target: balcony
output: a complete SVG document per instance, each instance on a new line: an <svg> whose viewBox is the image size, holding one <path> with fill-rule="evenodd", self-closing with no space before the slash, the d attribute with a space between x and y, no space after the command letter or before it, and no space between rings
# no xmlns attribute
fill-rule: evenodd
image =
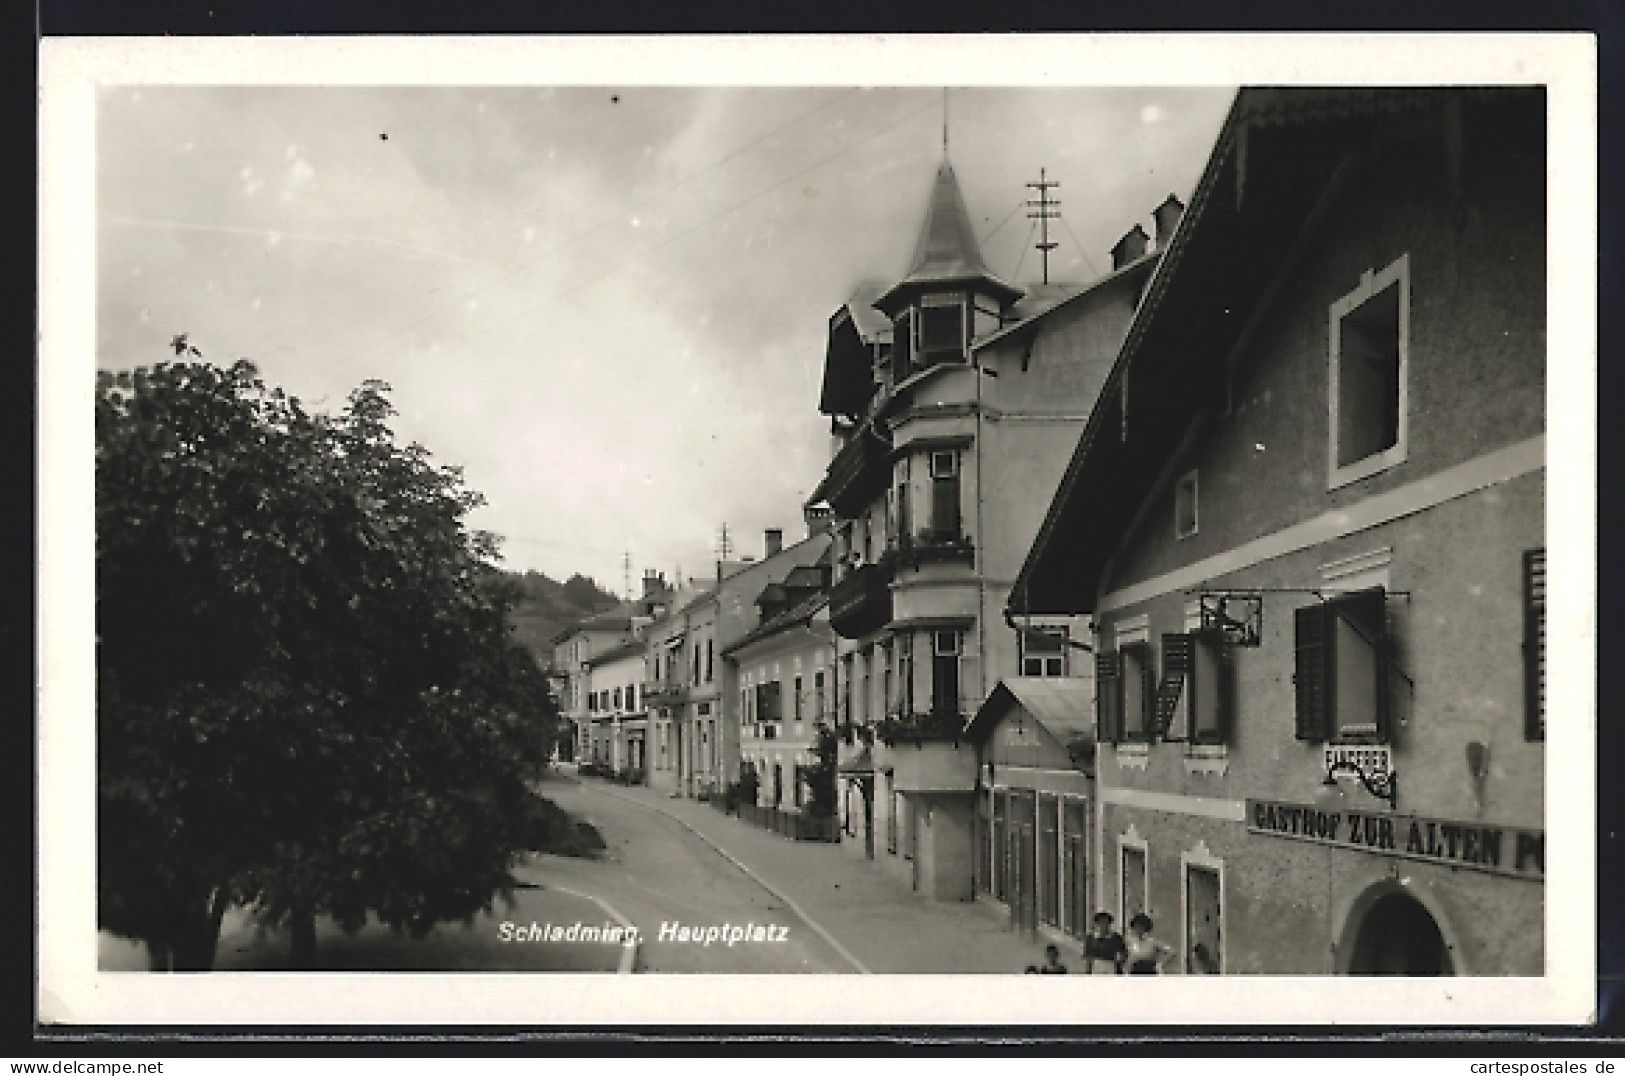
<svg viewBox="0 0 1625 1076"><path fill-rule="evenodd" d="M970 537L956 531L948 532L926 530L905 537L896 550L894 555L899 567L913 568L932 563L960 563L969 567L975 564L975 547Z"/></svg>
<svg viewBox="0 0 1625 1076"><path fill-rule="evenodd" d="M892 569L889 563L863 565L849 571L832 589L830 601L830 622L833 629L844 638L857 639L877 631L892 619L892 597L890 587Z"/></svg>
<svg viewBox="0 0 1625 1076"><path fill-rule="evenodd" d="M666 707L679 705L687 701L689 684L682 681L655 680L644 682L641 689L643 702L646 707Z"/></svg>
<svg viewBox="0 0 1625 1076"><path fill-rule="evenodd" d="M840 516L850 519L861 513L873 500L884 492L889 484L892 472L890 445L888 441L876 433L873 424L865 424L842 448L831 462L821 487L823 496Z"/></svg>
<svg viewBox="0 0 1625 1076"><path fill-rule="evenodd" d="M952 741L960 740L964 736L965 716L955 711L932 711L910 714L894 714L877 723L874 734L883 742L889 744Z"/></svg>

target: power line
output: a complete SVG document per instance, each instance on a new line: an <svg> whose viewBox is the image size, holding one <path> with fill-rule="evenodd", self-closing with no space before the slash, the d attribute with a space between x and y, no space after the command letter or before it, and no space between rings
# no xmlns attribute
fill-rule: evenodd
<svg viewBox="0 0 1625 1076"><path fill-rule="evenodd" d="M1018 200L1004 218L989 232L978 239L978 246L984 245L996 235L1002 228L1025 204L1025 200Z"/></svg>
<svg viewBox="0 0 1625 1076"><path fill-rule="evenodd" d="M1073 233L1065 218L1061 216L1060 220L1067 233L1072 239L1079 251L1089 269L1092 276L1098 276L1099 274L1088 255L1086 249Z"/></svg>
<svg viewBox="0 0 1625 1076"><path fill-rule="evenodd" d="M632 205L622 208L529 260L504 271L498 276L481 284L438 307L433 308L424 316L347 358L331 364L328 369L338 369L357 361L383 346L415 330L511 277L527 271L605 227L620 221L629 213L635 212L719 168L785 130L836 104L857 92L861 88L855 87L798 115L669 186Z"/></svg>
<svg viewBox="0 0 1625 1076"><path fill-rule="evenodd" d="M1029 226L1029 231L1021 249L1021 254L1011 278L1012 283L1019 282L1019 277L1020 269L1024 261L1033 234L1037 227L1037 222L1035 219Z"/></svg>

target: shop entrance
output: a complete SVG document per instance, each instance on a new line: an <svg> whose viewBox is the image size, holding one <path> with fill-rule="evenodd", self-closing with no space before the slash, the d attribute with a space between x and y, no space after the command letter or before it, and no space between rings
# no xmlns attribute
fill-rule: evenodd
<svg viewBox="0 0 1625 1076"><path fill-rule="evenodd" d="M1399 890L1390 890L1381 894L1368 906L1355 931L1347 972L1352 975L1384 975L1435 976L1452 974L1452 965L1447 947L1438 925L1426 907L1411 895Z"/></svg>

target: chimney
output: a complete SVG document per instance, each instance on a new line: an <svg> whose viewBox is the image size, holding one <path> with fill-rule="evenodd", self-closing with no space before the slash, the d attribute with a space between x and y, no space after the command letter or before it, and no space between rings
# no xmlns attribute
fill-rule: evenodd
<svg viewBox="0 0 1625 1076"><path fill-rule="evenodd" d="M645 569L642 581L642 596L645 601L651 600L662 594L666 589L663 574L651 569Z"/></svg>
<svg viewBox="0 0 1625 1076"><path fill-rule="evenodd" d="M830 529L833 518L833 509L826 504L821 502L817 504L805 505L803 511L807 532L807 537L811 538Z"/></svg>
<svg viewBox="0 0 1625 1076"><path fill-rule="evenodd" d="M1140 225L1136 224L1130 231L1126 233L1112 249L1111 254L1113 271L1140 259L1145 253L1150 239Z"/></svg>
<svg viewBox="0 0 1625 1076"><path fill-rule="evenodd" d="M1153 211L1156 236L1156 248L1160 251L1165 249L1182 214L1185 207L1171 192L1166 200Z"/></svg>
<svg viewBox="0 0 1625 1076"><path fill-rule="evenodd" d="M764 559L772 557L781 551L783 546L783 531L779 528L767 528L765 532L765 554Z"/></svg>

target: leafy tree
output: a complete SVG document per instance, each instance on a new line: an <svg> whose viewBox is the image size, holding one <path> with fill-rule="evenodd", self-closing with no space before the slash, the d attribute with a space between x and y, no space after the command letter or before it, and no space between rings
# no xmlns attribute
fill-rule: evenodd
<svg viewBox="0 0 1625 1076"><path fill-rule="evenodd" d="M831 817L835 814L837 799L837 769L840 737L838 733L826 723L820 722L816 725L815 762L804 769L804 776L808 789L807 813L814 817Z"/></svg>
<svg viewBox="0 0 1625 1076"><path fill-rule="evenodd" d="M295 964L314 961L314 916L328 913L349 930L371 917L420 937L438 922L484 911L511 885L531 778L544 765L558 718L535 660L510 637L505 615L515 595L494 567L495 538L465 529L461 518L481 502L455 468L436 467L422 446L394 444L386 385L366 381L336 416L310 414L279 389L268 389L245 360L227 369L191 361L99 375L96 401L98 666L99 914L103 928L148 942L155 967L209 968L223 915L231 906L254 905L266 923L290 927Z"/></svg>

